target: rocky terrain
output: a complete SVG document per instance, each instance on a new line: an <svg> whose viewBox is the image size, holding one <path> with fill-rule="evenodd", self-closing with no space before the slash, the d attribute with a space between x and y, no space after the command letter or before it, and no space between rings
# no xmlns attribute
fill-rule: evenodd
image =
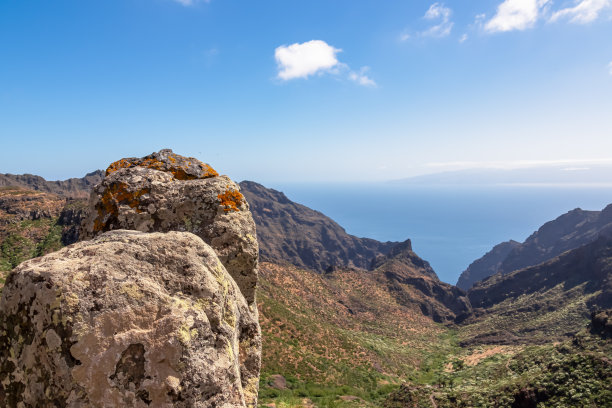
<svg viewBox="0 0 612 408"><path fill-rule="evenodd" d="M518 245L513 241L501 244L478 260L471 264L469 268L461 274L457 285L467 290L476 282L499 272L504 274L531 266L534 266L551 259L567 251L595 241L601 233L612 233L612 204L601 211L586 211L579 209L573 210L545 224L530 236L523 243Z"/></svg>
<svg viewBox="0 0 612 408"><path fill-rule="evenodd" d="M191 325L188 315L208 317L211 331L221 330L226 338L239 337L230 347L237 347L239 382L225 376L224 384L242 394L247 405L259 364L259 342L263 340L259 406L281 407L480 406L574 406L584 400L593 406L606 406L612 397L605 386L610 380L609 311L591 311L611 306L610 272L612 244L604 235L609 225L610 207L601 212L573 211L544 226L523 243L505 242L471 265L461 278L462 286L471 287L477 279L488 277L466 292L440 281L428 263L412 251L411 241L385 243L349 235L329 217L289 200L284 194L249 181L238 185L197 160L162 151L144 158L123 159L110 165L102 182L90 192L89 201L69 199L71 188L61 195L37 190L29 186L3 188L8 197L3 202L2 247L7 249L6 271L29 258L52 252L81 237L74 256L112 258L104 248L125 245L129 264L144 270L161 262L162 275L182 274L178 278L156 280L155 275L141 281L129 272L138 291L119 292L118 305L138 307L138 293L162 293L184 300L188 306L167 312L181 316ZM186 238L211 249L238 290L227 298L237 317L251 329L224 324L217 319L191 305L199 296L197 288L168 286L171 281L184 282L190 275L164 263L163 257L183 249L156 250L160 255L149 259L131 247L171 245ZM156 377L137 379L154 341L149 337L116 353L113 365L109 365L112 393L136 405L151 400L151 384L168 391L173 385L156 383ZM55 252L18 266L52 278L62 252ZM169 331L181 341L195 330L193 339L209 338L195 322L187 331ZM54 277L51 284L77 294L77 283ZM219 348L216 352L229 370L228 354ZM23 252L15 235L31 240ZM262 263L257 266L257 244L249 236L258 237ZM262 332L252 328L259 310ZM62 186L87 186L86 182L51 184ZM517 265L530 264L509 272L502 265ZM36 343L40 353L46 346L46 339ZM175 232L177 237L148 240ZM93 318L104 310L88 310ZM593 314L589 332L583 329ZM83 387L68 381L66 387ZM143 232L114 232L125 229Z"/></svg>

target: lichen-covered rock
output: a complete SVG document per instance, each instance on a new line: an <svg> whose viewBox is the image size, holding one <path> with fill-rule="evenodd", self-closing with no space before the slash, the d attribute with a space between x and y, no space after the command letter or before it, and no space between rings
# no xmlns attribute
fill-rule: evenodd
<svg viewBox="0 0 612 408"><path fill-rule="evenodd" d="M80 239L89 239L102 232L117 229L127 229L148 232L187 231L199 236L214 249L223 264L235 280L247 301L256 314L255 295L257 276L258 244L256 238L255 225L248 204L240 192L239 186L226 176L220 176L208 165L194 158L186 158L166 149L140 159L136 158L122 159L110 165L102 182L94 188L90 197L88 213L81 224Z"/></svg>
<svg viewBox="0 0 612 408"><path fill-rule="evenodd" d="M92 240L80 242L54 253L22 263L8 276L0 304L0 407L235 407L256 406L260 352L259 325L236 284L211 248L195 235L185 232L149 233L120 230L103 234Z"/></svg>

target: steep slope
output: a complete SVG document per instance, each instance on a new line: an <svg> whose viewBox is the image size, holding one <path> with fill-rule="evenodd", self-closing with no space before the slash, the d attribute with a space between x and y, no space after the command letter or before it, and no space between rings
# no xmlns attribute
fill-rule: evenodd
<svg viewBox="0 0 612 408"><path fill-rule="evenodd" d="M461 274L457 285L467 290L477 281L499 272L506 274L513 271L536 265L551 259L565 252L596 240L601 233L608 233L612 231L612 204L600 211L586 211L578 208L564 214L552 221L546 223L530 236L522 244L516 245L512 241L497 246L490 252L470 265L468 269ZM504 256L505 251L511 250Z"/></svg>
<svg viewBox="0 0 612 408"><path fill-rule="evenodd" d="M460 276L456 286L466 291L477 282L496 273L510 252L520 246L521 244L515 241L510 240L497 245L482 257L472 263L468 267Z"/></svg>
<svg viewBox="0 0 612 408"><path fill-rule="evenodd" d="M378 406L385 394L396 388L406 377L419 376L418 371L429 371L431 355L446 354L453 346L454 338L449 330L423 315L415 302L400 302L389 289L387 283L379 275L363 270L338 270L324 274L286 264L281 265L265 262L260 265L260 285L258 291L258 300L263 337L262 378L260 389L260 402L262 406L273 401L279 406L301 406L302 399L309 398L319 407L342 406L341 396L354 396ZM286 389L275 387L273 379L280 374L287 380ZM349 406L362 406L355 399Z"/></svg>
<svg viewBox="0 0 612 408"><path fill-rule="evenodd" d="M371 275L382 285L386 287L389 293L402 305L414 305L423 314L440 323L450 323L456 320L461 320L471 313L471 307L464 291L456 287L440 281L428 262L421 259L412 251L410 239L397 245L387 255L377 257L373 263Z"/></svg>
<svg viewBox="0 0 612 408"><path fill-rule="evenodd" d="M338 224L321 213L291 201L281 192L263 186L251 181L240 182L241 191L248 200L256 223L260 246L260 253L263 260L279 262L288 262L299 267L312 269L321 272L338 267L355 267L363 269L369 268L373 259L377 256L387 254L397 242L381 242L366 238L360 238L350 235Z"/></svg>
<svg viewBox="0 0 612 408"><path fill-rule="evenodd" d="M67 180L59 181L48 181L39 176L28 174L19 175L7 174L0 174L0 187L10 186L26 188L26 189L51 193L66 197L77 198L87 198L92 187L100 182L105 175L101 170L97 170L88 174L81 178L71 178Z"/></svg>
<svg viewBox="0 0 612 408"><path fill-rule="evenodd" d="M590 312L593 308L612 308L612 236L601 235L596 241L565 253L542 264L505 274L499 273L480 282L467 292L476 313L463 330L462 340L467 343L497 343L548 342L578 331L588 319Z"/></svg>

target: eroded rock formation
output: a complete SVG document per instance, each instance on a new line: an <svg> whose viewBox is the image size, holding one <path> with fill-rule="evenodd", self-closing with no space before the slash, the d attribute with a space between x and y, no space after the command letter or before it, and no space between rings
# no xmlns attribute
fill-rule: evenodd
<svg viewBox="0 0 612 408"><path fill-rule="evenodd" d="M0 301L0 406L13 407L33 406L102 407L240 407L256 405L260 356L259 324L254 313L213 249L196 236L187 232L145 233L121 230L104 233L91 240L78 243L51 254L24 262L9 275Z"/></svg>
<svg viewBox="0 0 612 408"><path fill-rule="evenodd" d="M108 167L105 179L92 190L89 202L89 212L81 224L80 239L88 239L106 231L117 229L127 229L148 232L189 231L200 237L215 250L221 261L238 285L246 299L256 313L255 301L258 249L254 222L247 203L241 193L238 185L226 176L221 176L208 165L194 158L188 158L175 154L170 150L162 150L142 158L131 158L119 160Z"/></svg>

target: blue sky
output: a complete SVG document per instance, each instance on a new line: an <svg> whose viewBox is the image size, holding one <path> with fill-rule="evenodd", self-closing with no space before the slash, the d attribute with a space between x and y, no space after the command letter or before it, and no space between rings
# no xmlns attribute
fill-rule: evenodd
<svg viewBox="0 0 612 408"><path fill-rule="evenodd" d="M0 172L39 174L51 180L79 176L124 156L141 156L165 147L198 158L238 180L250 179L262 182L384 180L469 167L511 168L524 165L612 163L612 0L531 0L423 1L287 1L180 0L30 1L4 0L0 5Z"/></svg>

